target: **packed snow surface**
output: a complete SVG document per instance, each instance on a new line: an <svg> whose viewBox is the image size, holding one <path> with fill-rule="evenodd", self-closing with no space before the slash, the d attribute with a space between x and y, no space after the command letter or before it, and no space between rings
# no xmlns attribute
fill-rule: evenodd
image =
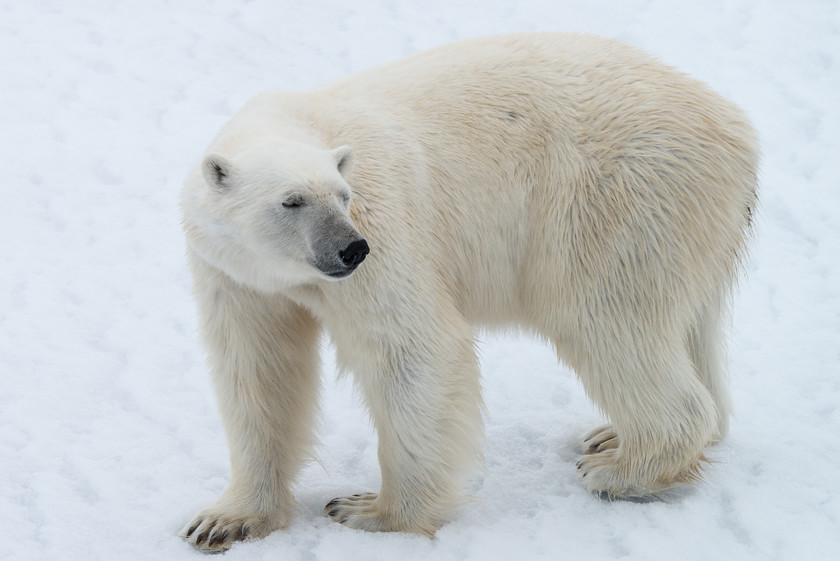
<svg viewBox="0 0 840 561"><path fill-rule="evenodd" d="M675 1L433 0L139 1L1 0L0 5L0 356L0 511L5 539L0 560L201 559L176 533L198 509L214 501L228 481L227 448L200 346L177 204L181 182L221 124L254 93L276 87L302 89L452 40L500 32L550 30L581 31L623 39L706 82L746 110L762 141L761 205L752 257L736 300L730 348L730 369L736 412L728 440L715 449L702 485L679 491L666 502L608 502L587 494L575 476L576 438L601 420L571 371L558 364L550 348L525 336L480 336L486 415L485 469L470 480L471 501L432 539L409 535L363 533L329 522L321 506L335 496L378 489L376 437L349 380L337 378L329 344L325 340L320 459L304 471L295 490L299 504L292 526L261 541L236 544L226 559L340 560L508 560L555 559L713 560L830 559L840 551L840 26L838 2L740 0Z"/></svg>

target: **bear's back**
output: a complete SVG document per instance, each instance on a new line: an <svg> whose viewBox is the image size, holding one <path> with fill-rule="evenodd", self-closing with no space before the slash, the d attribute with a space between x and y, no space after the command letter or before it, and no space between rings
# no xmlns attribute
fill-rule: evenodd
<svg viewBox="0 0 840 561"><path fill-rule="evenodd" d="M500 324L514 310L523 310L522 296L539 292L529 281L535 277L556 279L555 294L571 282L587 283L588 275L566 280L558 273L579 260L592 265L594 277L645 247L654 248L681 238L680 251L646 256L649 263L687 275L693 256L712 245L718 258L709 276L730 275L734 256L742 252L747 206L754 201L756 152L752 131L738 109L700 83L621 42L584 35L545 33L501 36L461 41L358 73L309 92L268 92L250 104L249 134L260 128L330 148L347 144L355 151L349 180L355 195L354 219L373 244L411 247L407 254L427 253L454 292L465 295L462 310L494 324L497 310ZM401 231L410 231L412 239L402 239Z"/></svg>
<svg viewBox="0 0 840 561"><path fill-rule="evenodd" d="M397 188L420 194L412 208L435 228L434 236L449 246L442 267L459 293L477 295L463 307L483 316L523 309L520 295L535 294L530 278L558 278L556 292L562 290L557 272L580 260L608 269L638 252L642 231L651 234L650 263L688 275L693 256L713 245L717 256L709 276L730 276L734 257L742 252L747 209L754 199L757 152L752 130L738 109L702 84L622 42L584 35L544 33L502 36L462 41L365 71L321 88L320 107L331 101L345 128L356 118L365 141L371 136L369 121L406 134L425 163L423 186L400 180ZM679 238L683 252L661 253L654 248ZM352 132L340 141L354 145Z"/></svg>

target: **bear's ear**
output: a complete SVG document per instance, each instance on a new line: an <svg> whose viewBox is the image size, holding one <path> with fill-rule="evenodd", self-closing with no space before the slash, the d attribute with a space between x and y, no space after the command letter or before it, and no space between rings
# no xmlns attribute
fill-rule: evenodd
<svg viewBox="0 0 840 561"><path fill-rule="evenodd" d="M336 163L339 173L345 175L352 162L352 149L348 146L344 145L332 150L331 153Z"/></svg>
<svg viewBox="0 0 840 561"><path fill-rule="evenodd" d="M232 166L225 158L217 155L211 155L206 157L202 165L202 173L207 183L211 186L221 190L226 190L229 186L229 177Z"/></svg>

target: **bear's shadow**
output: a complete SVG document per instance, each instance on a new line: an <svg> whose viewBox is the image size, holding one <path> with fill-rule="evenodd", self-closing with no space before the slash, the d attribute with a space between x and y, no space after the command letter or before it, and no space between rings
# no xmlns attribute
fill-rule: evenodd
<svg viewBox="0 0 840 561"><path fill-rule="evenodd" d="M604 502L631 503L639 504L658 503L679 503L697 494L697 485L686 484L650 495L634 497L620 497L612 496L606 492L595 493L593 494Z"/></svg>

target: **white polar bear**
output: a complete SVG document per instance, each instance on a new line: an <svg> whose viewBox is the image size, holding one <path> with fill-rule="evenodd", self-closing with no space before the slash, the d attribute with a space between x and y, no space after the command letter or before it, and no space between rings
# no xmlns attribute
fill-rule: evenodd
<svg viewBox="0 0 840 561"><path fill-rule="evenodd" d="M231 456L231 482L215 505L197 515L181 535L203 550L223 550L236 540L261 537L287 524L294 501L289 486L311 452L319 380L318 341L323 328L331 335L341 367L353 372L378 430L381 491L336 499L325 507L329 518L356 529L433 534L460 501L464 477L478 459L483 419L473 327L517 327L545 338L577 373L588 395L610 420L587 437L578 470L587 489L619 497L652 494L696 477L705 447L725 436L730 405L722 371L721 316L744 254L755 197L757 154L752 130L739 110L694 80L619 42L581 35L531 34L468 40L422 53L304 93L272 91L253 99L224 127L183 189L184 222L202 327Z"/></svg>

